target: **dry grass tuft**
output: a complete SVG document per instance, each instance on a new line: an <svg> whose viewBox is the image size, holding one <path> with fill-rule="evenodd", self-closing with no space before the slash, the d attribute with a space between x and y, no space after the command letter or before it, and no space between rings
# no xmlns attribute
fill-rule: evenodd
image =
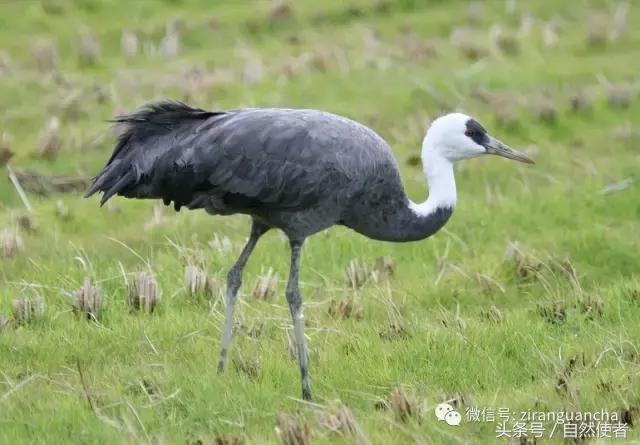
<svg viewBox="0 0 640 445"><path fill-rule="evenodd" d="M144 230L147 231L152 230L152 229L165 223L166 221L165 210L164 206L160 203L154 203L152 210L152 214L150 218L144 225Z"/></svg>
<svg viewBox="0 0 640 445"><path fill-rule="evenodd" d="M583 92L575 92L569 96L569 102L571 111L575 113L576 112L591 110L593 105L593 99L587 94Z"/></svg>
<svg viewBox="0 0 640 445"><path fill-rule="evenodd" d="M422 162L421 157L418 155L410 155L406 160L406 164L413 167L417 167L421 166Z"/></svg>
<svg viewBox="0 0 640 445"><path fill-rule="evenodd" d="M389 66L389 60L383 53L384 46L377 29L370 27L366 27L362 33L362 54L365 62L368 66L379 69Z"/></svg>
<svg viewBox="0 0 640 445"><path fill-rule="evenodd" d="M14 320L17 325L25 325L37 320L43 319L45 312L45 305L44 300L40 297L33 297L31 298L25 298L13 300L12 304L13 310Z"/></svg>
<svg viewBox="0 0 640 445"><path fill-rule="evenodd" d="M505 287L497 280L489 275L479 273L475 275L475 280L479 288L483 294L488 295L493 295L499 292L504 294L506 291Z"/></svg>
<svg viewBox="0 0 640 445"><path fill-rule="evenodd" d="M247 326L241 326L242 330L246 331L247 336L254 339L259 339L263 334L265 327L265 323L261 321L259 322L255 322Z"/></svg>
<svg viewBox="0 0 640 445"><path fill-rule="evenodd" d="M83 65L93 65L97 63L101 56L101 46L97 37L91 31L85 31L81 33L79 40L79 46L78 50L79 62Z"/></svg>
<svg viewBox="0 0 640 445"><path fill-rule="evenodd" d="M194 265L187 265L185 268L185 284L187 292L190 296L203 296L210 298L219 294L220 286L215 277L208 275L207 271Z"/></svg>
<svg viewBox="0 0 640 445"><path fill-rule="evenodd" d="M50 118L43 129L40 137L38 155L49 160L53 160L59 153L62 143L60 133L60 121L58 117L55 116Z"/></svg>
<svg viewBox="0 0 640 445"><path fill-rule="evenodd" d="M303 75L308 72L308 67L309 57L306 53L299 56L294 56L286 59L282 64L281 69L282 73L282 77L286 79L291 79Z"/></svg>
<svg viewBox="0 0 640 445"><path fill-rule="evenodd" d="M380 339L387 341L404 340L409 338L410 336L409 332L402 325L398 323L390 323L388 326L379 332Z"/></svg>
<svg viewBox="0 0 640 445"><path fill-rule="evenodd" d="M278 423L275 429L276 433L281 439L284 445L311 445L311 429L309 423L307 422L298 415L294 415L282 413L278 413Z"/></svg>
<svg viewBox="0 0 640 445"><path fill-rule="evenodd" d="M373 11L378 13L383 14L389 13L392 9L392 3L386 0L377 0L373 6Z"/></svg>
<svg viewBox="0 0 640 445"><path fill-rule="evenodd" d="M363 260L359 259L355 259L350 261L346 269L346 284L351 288L359 288L363 286L368 280L371 275L370 270L368 266Z"/></svg>
<svg viewBox="0 0 640 445"><path fill-rule="evenodd" d="M374 405L374 409L377 411L385 411L389 409L390 409L389 402L382 398L376 401Z"/></svg>
<svg viewBox="0 0 640 445"><path fill-rule="evenodd" d="M543 122L548 123L552 123L556 122L558 115L558 111L556 106L551 99L541 99L534 104L533 111L537 119Z"/></svg>
<svg viewBox="0 0 640 445"><path fill-rule="evenodd" d="M59 175L46 175L35 171L25 170L13 169L16 177L24 190L38 195L45 196L55 193L61 193L76 192L85 190L89 183L87 177Z"/></svg>
<svg viewBox="0 0 640 445"><path fill-rule="evenodd" d="M450 37L450 41L453 47L463 54L467 58L471 60L477 60L484 57L488 54L487 48L481 45L472 31L466 28L458 27L453 29Z"/></svg>
<svg viewBox="0 0 640 445"><path fill-rule="evenodd" d="M269 19L272 24L277 24L282 23L288 21L292 19L294 15L292 6L288 1L284 0L273 0L269 13Z"/></svg>
<svg viewBox="0 0 640 445"><path fill-rule="evenodd" d="M622 191L628 189L634 182L634 177L628 177L613 183L608 184L599 191L600 195L605 195Z"/></svg>
<svg viewBox="0 0 640 445"><path fill-rule="evenodd" d="M213 445L244 445L245 441L243 437L220 436L216 436L213 441Z"/></svg>
<svg viewBox="0 0 640 445"><path fill-rule="evenodd" d="M246 57L245 63L242 72L242 81L248 85L253 85L259 83L264 77L265 72L263 63L259 57L255 55L251 55Z"/></svg>
<svg viewBox="0 0 640 445"><path fill-rule="evenodd" d="M132 280L127 282L127 290L128 302L132 310L142 310L151 314L155 309L160 300L159 290L156 282L152 274L147 272L139 272Z"/></svg>
<svg viewBox="0 0 640 445"><path fill-rule="evenodd" d="M507 105L495 109L495 118L497 125L503 128L514 129L518 127L520 123L517 112L516 107Z"/></svg>
<svg viewBox="0 0 640 445"><path fill-rule="evenodd" d="M492 27L491 35L494 46L499 49L501 53L506 54L504 55L514 56L520 53L520 44L516 36L511 33L506 31L498 26Z"/></svg>
<svg viewBox="0 0 640 445"><path fill-rule="evenodd" d="M353 298L346 297L341 300L331 300L328 310L329 315L335 319L348 319L352 318L356 320L361 320L363 316L363 310L360 306L356 305Z"/></svg>
<svg viewBox="0 0 640 445"><path fill-rule="evenodd" d="M574 265L568 258L564 257L551 257L548 264L550 269L556 276L560 276L566 278L570 282L578 286L580 282L578 272Z"/></svg>
<svg viewBox="0 0 640 445"><path fill-rule="evenodd" d="M634 287L625 289L624 293L625 299L628 299L635 304L640 305L640 288L632 288Z"/></svg>
<svg viewBox="0 0 640 445"><path fill-rule="evenodd" d="M481 310L481 316L491 322L495 323L499 323L504 320L504 316L502 312L495 305L491 305L488 309Z"/></svg>
<svg viewBox="0 0 640 445"><path fill-rule="evenodd" d="M567 316L565 303L559 301L557 302L553 302L549 304L538 304L536 310L539 315L549 322L555 324L560 324L565 321Z"/></svg>
<svg viewBox="0 0 640 445"><path fill-rule="evenodd" d="M630 427L640 425L640 405L630 405L632 406L627 406L622 409L620 417L622 423L626 423Z"/></svg>
<svg viewBox="0 0 640 445"><path fill-rule="evenodd" d="M442 309L440 310L441 316L440 321L445 328L459 328L464 329L466 326L466 320L462 317L461 317L459 312L459 308L454 312Z"/></svg>
<svg viewBox="0 0 640 445"><path fill-rule="evenodd" d="M572 377L578 368L584 369L586 366L586 359L584 355L570 357L566 365L556 378L556 390L560 395L565 396L575 397L577 394L575 386L572 382Z"/></svg>
<svg viewBox="0 0 640 445"><path fill-rule="evenodd" d="M397 419L404 422L412 418L417 418L420 414L418 402L416 398L413 394L407 394L403 388L399 387L392 390L389 396L388 406L394 414Z"/></svg>
<svg viewBox="0 0 640 445"><path fill-rule="evenodd" d="M515 272L516 270L516 276L522 281L529 282L537 279L540 275L543 265L540 263L529 259L521 258L516 263Z"/></svg>
<svg viewBox="0 0 640 445"><path fill-rule="evenodd" d="M371 276L374 282L379 282L393 278L394 274L394 263L393 258L387 256L377 257L373 269L371 272Z"/></svg>
<svg viewBox="0 0 640 445"><path fill-rule="evenodd" d="M609 21L607 16L603 14L591 14L587 20L586 37L587 44L592 47L601 47L607 44L609 33Z"/></svg>
<svg viewBox="0 0 640 445"><path fill-rule="evenodd" d="M348 18L357 18L365 16L366 12L367 11L363 8L359 6L352 4L351 5L347 5L345 9L344 10L343 15Z"/></svg>
<svg viewBox="0 0 640 445"><path fill-rule="evenodd" d="M63 116L66 120L75 120L86 114L85 111L84 106L87 100L87 95L82 89L76 89L63 96L56 105L55 111ZM84 142L81 148L85 148Z"/></svg>
<svg viewBox="0 0 640 445"><path fill-rule="evenodd" d="M48 74L57 73L59 68L59 59L57 43L55 41L46 39L41 39L35 42L34 42L31 48L31 53L36 63L36 65L39 71L44 74Z"/></svg>
<svg viewBox="0 0 640 445"><path fill-rule="evenodd" d="M23 240L21 236L15 228L7 228L0 230L0 252L2 257L7 259L14 257L16 253L24 249L24 245Z"/></svg>
<svg viewBox="0 0 640 445"><path fill-rule="evenodd" d="M629 107L631 103L632 96L632 92L630 88L623 86L611 86L607 92L607 101L610 107L620 109L625 109Z"/></svg>
<svg viewBox="0 0 640 445"><path fill-rule="evenodd" d="M60 15L64 14L67 6L66 2L62 2L58 0L40 0L40 5L42 9L46 14L53 15Z"/></svg>
<svg viewBox="0 0 640 445"><path fill-rule="evenodd" d="M514 270L516 277L522 281L531 281L535 280L544 281L549 278L557 279L564 278L576 287L580 288L580 278L576 269L569 259L562 256L548 255L545 263L537 258L531 253L523 252L517 243L510 243L505 254L505 260L509 262L514 266Z"/></svg>
<svg viewBox="0 0 640 445"><path fill-rule="evenodd" d="M151 380L147 378L143 378L139 383L140 388L141 388L145 395L151 398L156 397L161 394L161 389L158 384Z"/></svg>
<svg viewBox="0 0 640 445"><path fill-rule="evenodd" d="M56 217L63 221L67 221L71 220L73 215L72 214L68 208L64 203L62 200L57 200L56 204L55 213Z"/></svg>
<svg viewBox="0 0 640 445"><path fill-rule="evenodd" d="M11 149L11 147L8 136L4 132L0 137L0 167L5 166L8 162L15 154Z"/></svg>
<svg viewBox="0 0 640 445"><path fill-rule="evenodd" d="M216 233L213 238L206 244L211 248L219 252L224 253L228 253L233 249L233 244L229 238L225 236L220 236Z"/></svg>
<svg viewBox="0 0 640 445"><path fill-rule="evenodd" d="M175 246L179 253L186 266L186 267L191 266L201 269L203 273L206 273L207 267L207 263L206 256L204 250L197 248L187 248L176 244Z"/></svg>
<svg viewBox="0 0 640 445"><path fill-rule="evenodd" d="M165 34L160 43L159 49L161 56L167 59L175 57L180 54L182 47L182 42L180 30L181 23L177 20L173 20L166 25Z"/></svg>
<svg viewBox="0 0 640 445"><path fill-rule="evenodd" d="M611 41L615 41L621 38L625 33L628 26L629 11L630 7L628 2L620 1L617 5L613 15L613 22L612 31L610 35Z"/></svg>
<svg viewBox="0 0 640 445"><path fill-rule="evenodd" d="M529 12L524 12L520 18L520 23L518 31L518 36L525 38L529 38L533 30L537 20L534 15Z"/></svg>
<svg viewBox="0 0 640 445"><path fill-rule="evenodd" d="M102 309L103 303L102 293L100 289L94 286L90 277L86 277L84 281L83 286L72 294L73 300L73 307L75 312L86 317L87 319L96 321L98 319Z"/></svg>
<svg viewBox="0 0 640 445"><path fill-rule="evenodd" d="M601 377L600 377L599 381L596 386L597 390L600 392L605 393L609 393L613 392L614 388L614 386L613 382L609 379L605 379Z"/></svg>
<svg viewBox="0 0 640 445"><path fill-rule="evenodd" d="M513 268L513 272L518 281L525 282L533 282L531 281L539 280L545 268L545 265L532 255L529 253L524 251L519 242L515 241L516 242L509 242L505 252L505 262L510 263Z"/></svg>
<svg viewBox="0 0 640 445"><path fill-rule="evenodd" d="M485 14L486 8L484 3L480 1L474 1L469 3L466 10L467 21L472 25L478 25L482 24L485 18Z"/></svg>
<svg viewBox="0 0 640 445"><path fill-rule="evenodd" d="M0 314L0 334L2 334L2 332L6 330L10 327L12 322L10 318L3 314Z"/></svg>
<svg viewBox="0 0 640 445"><path fill-rule="evenodd" d="M257 359L248 359L242 355L238 355L233 358L233 365L236 372L240 373L245 375L251 379L255 379L259 376L261 368L261 362Z"/></svg>
<svg viewBox="0 0 640 445"><path fill-rule="evenodd" d="M601 316L604 314L604 302L602 298L598 295L585 295L578 301L578 306L581 311L589 316L594 316L592 315Z"/></svg>
<svg viewBox="0 0 640 445"><path fill-rule="evenodd" d="M361 434L360 429L351 409L340 402L339 402L329 410L317 412L317 422L320 428L339 435L348 436L356 436Z"/></svg>
<svg viewBox="0 0 640 445"><path fill-rule="evenodd" d="M624 140L629 140L633 138L639 134L634 130L632 123L630 121L626 121L614 129L613 135L616 139L626 141Z"/></svg>
<svg viewBox="0 0 640 445"><path fill-rule="evenodd" d="M327 47L320 47L310 53L308 59L308 63L311 69L320 72L326 72L335 67L341 62L344 56L338 49Z"/></svg>
<svg viewBox="0 0 640 445"><path fill-rule="evenodd" d="M6 51L0 51L0 76L7 75L5 74L10 74L14 71L15 67L15 63Z"/></svg>
<svg viewBox="0 0 640 445"><path fill-rule="evenodd" d="M404 56L414 61L421 61L438 56L440 52L440 46L438 42L434 40L421 38L412 33L406 33L402 38L400 44L402 48Z"/></svg>
<svg viewBox="0 0 640 445"><path fill-rule="evenodd" d="M553 21L548 21L544 26L542 38L542 42L544 47L548 49L552 48L556 46L558 41L557 27Z"/></svg>
<svg viewBox="0 0 640 445"><path fill-rule="evenodd" d="M470 394L458 392L453 393L449 393L445 394L442 401L451 404L455 409L459 409L466 406L471 406L475 405L474 399Z"/></svg>
<svg viewBox="0 0 640 445"><path fill-rule="evenodd" d="M131 59L138 55L140 46L138 37L136 33L125 30L123 30L121 36L121 40L120 42L122 55L127 59Z"/></svg>
<svg viewBox="0 0 640 445"><path fill-rule="evenodd" d="M254 298L265 301L269 300L275 293L277 289L278 279L277 275L272 268L269 268L266 274L262 275L257 278L253 293Z"/></svg>

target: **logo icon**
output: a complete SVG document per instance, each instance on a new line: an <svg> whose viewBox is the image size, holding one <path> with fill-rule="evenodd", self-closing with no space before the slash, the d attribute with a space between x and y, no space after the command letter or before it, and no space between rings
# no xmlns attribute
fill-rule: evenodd
<svg viewBox="0 0 640 445"><path fill-rule="evenodd" d="M448 425L452 426L456 426L460 425L462 419L461 415L448 403L444 402L437 405L435 409L435 415L439 421L445 421Z"/></svg>

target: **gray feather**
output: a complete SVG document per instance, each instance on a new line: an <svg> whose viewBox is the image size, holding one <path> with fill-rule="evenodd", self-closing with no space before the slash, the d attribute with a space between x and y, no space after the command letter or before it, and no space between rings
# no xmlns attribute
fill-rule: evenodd
<svg viewBox="0 0 640 445"><path fill-rule="evenodd" d="M173 202L176 209L185 206L191 209L202 208L213 214L247 213L269 225L306 236L335 224L343 224L374 238L386 239L393 230L410 237L420 233L420 227L410 231L416 215L406 214L408 199L404 192L396 162L388 145L374 131L352 120L323 111L267 108L211 112L193 108L177 102L162 102L148 105L139 111L115 119L118 141L111 158L86 192L86 197L98 191L104 192L101 202L105 202L115 194L131 198L162 199L166 204ZM389 227L394 221L407 227Z"/></svg>

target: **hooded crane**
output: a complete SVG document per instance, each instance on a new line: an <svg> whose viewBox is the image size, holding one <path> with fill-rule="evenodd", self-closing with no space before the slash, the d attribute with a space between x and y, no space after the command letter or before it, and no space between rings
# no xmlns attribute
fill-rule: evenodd
<svg viewBox="0 0 640 445"><path fill-rule="evenodd" d="M203 209L211 215L247 214L253 219L250 235L238 259L228 273L225 316L218 366L218 372L224 371L232 335L234 310L243 270L259 238L270 229L278 228L288 236L291 253L290 272L285 296L292 316L303 398L310 401L311 393L302 304L298 281L302 245L306 238L336 224L346 226L371 239L398 242L417 241L431 236L448 221L456 204L454 165L459 160L492 154L532 164L532 159L490 136L475 119L460 113L447 114L432 122L423 140L421 156L429 191L428 200L415 204L404 191L397 163L388 144L371 129L355 121L327 112L305 109L244 109L211 112L170 101L150 103L135 113L114 118L118 141L110 159L86 191L86 198L101 190L103 204L115 195L143 199L162 199L166 206L173 202L175 208Z"/></svg>

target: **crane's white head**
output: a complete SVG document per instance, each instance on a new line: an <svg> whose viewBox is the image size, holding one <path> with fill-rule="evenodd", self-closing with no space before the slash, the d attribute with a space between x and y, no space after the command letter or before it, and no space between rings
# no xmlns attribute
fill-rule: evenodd
<svg viewBox="0 0 640 445"><path fill-rule="evenodd" d="M429 197L424 203L416 204L412 202L410 206L420 216L431 215L439 209L451 209L455 207L457 197L453 169L453 164L459 160L477 157L488 154L492 154L527 163L535 163L532 159L525 154L517 151L489 135L482 125L477 121L469 116L459 113L451 113L438 118L432 122L424 138L422 149L422 159L424 171L429 184Z"/></svg>
<svg viewBox="0 0 640 445"><path fill-rule="evenodd" d="M423 159L430 156L437 155L452 162L488 154L492 154L527 163L535 163L532 159L525 154L517 151L489 135L482 125L471 117L461 113L451 113L440 117L432 122L426 134L423 145Z"/></svg>

